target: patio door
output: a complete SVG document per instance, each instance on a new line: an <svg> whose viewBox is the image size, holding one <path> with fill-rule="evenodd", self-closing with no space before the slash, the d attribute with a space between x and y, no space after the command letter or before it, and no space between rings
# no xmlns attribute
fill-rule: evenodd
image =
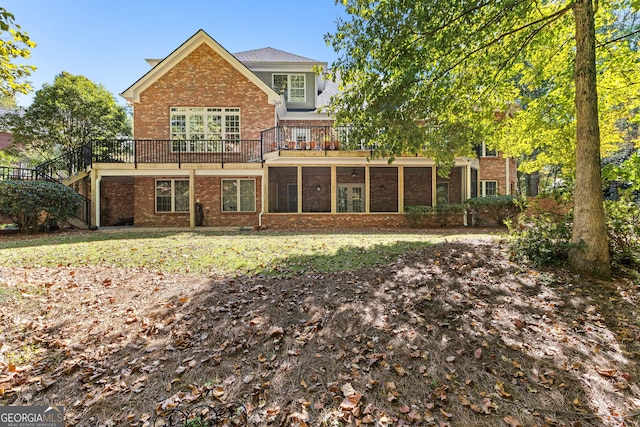
<svg viewBox="0 0 640 427"><path fill-rule="evenodd" d="M365 188L364 184L338 184L337 191L337 208L339 213L364 212L365 210Z"/></svg>

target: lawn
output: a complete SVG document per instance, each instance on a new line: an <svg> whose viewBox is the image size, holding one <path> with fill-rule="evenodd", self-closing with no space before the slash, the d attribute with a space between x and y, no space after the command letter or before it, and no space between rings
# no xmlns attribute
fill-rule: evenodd
<svg viewBox="0 0 640 427"><path fill-rule="evenodd" d="M307 271L312 271L328 273L384 264L396 259L399 254L449 239L476 237L486 238L486 234L439 234L386 232L382 233L309 233L201 232L140 232L128 231L58 234L0 241L0 266L37 266L48 267L62 265L78 267L92 265L102 265L123 268L139 268L170 273L190 273L202 275L229 274L248 274L289 275Z"/></svg>
<svg viewBox="0 0 640 427"><path fill-rule="evenodd" d="M624 278L601 282L579 277L563 269L541 270L511 262L507 245L488 234L468 235L438 232L306 233L244 232L83 232L5 238L0 243L0 405L63 405L66 426L160 426L174 411L204 408L188 425L198 426L197 418L217 420L221 425L304 426L634 426L640 423L640 328L638 284Z"/></svg>

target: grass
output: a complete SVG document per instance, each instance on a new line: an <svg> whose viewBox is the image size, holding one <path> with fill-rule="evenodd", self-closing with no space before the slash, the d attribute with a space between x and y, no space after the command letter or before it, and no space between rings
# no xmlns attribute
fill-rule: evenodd
<svg viewBox="0 0 640 427"><path fill-rule="evenodd" d="M103 265L127 268L139 268L170 273L219 274L260 274L289 276L309 271L323 273L351 270L355 268L385 264L394 260L403 253L442 241L446 237L421 233L316 233L192 232L142 232L121 231L115 232L86 233L37 236L0 243L0 266L72 266ZM450 235L446 239L456 238Z"/></svg>

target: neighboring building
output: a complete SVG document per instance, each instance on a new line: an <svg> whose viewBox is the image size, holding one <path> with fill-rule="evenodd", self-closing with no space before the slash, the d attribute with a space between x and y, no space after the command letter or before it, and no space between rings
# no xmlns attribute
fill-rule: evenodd
<svg viewBox="0 0 640 427"><path fill-rule="evenodd" d="M2 150L6 149L11 146L11 145L13 141L13 134L2 129L0 129L0 150ZM0 108L0 116L4 116L4 115L9 113L13 111L2 108Z"/></svg>
<svg viewBox="0 0 640 427"><path fill-rule="evenodd" d="M384 159L371 159L370 152L349 138L349 128L333 127L333 118L321 109L337 91L336 85L313 72L315 66L327 67L326 63L269 48L231 54L201 29L163 60L148 60L152 69L121 94L133 106L134 140L93 146L93 160L87 180L91 179L92 224L98 226L125 224L156 227L177 226L259 226L283 229L405 227L406 223L403 213L406 206L457 203L478 195L509 194L515 190L516 162L481 148L480 158L458 158L448 178L438 176L433 159L419 156L398 157L391 165Z"/></svg>

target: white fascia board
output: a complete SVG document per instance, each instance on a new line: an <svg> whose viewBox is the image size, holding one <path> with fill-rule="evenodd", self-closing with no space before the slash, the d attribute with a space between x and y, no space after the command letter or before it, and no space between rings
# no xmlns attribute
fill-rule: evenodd
<svg viewBox="0 0 640 427"><path fill-rule="evenodd" d="M129 102L139 102L141 93L149 87L202 44L205 43L227 62L264 92L268 95L269 104L276 105L280 99L280 95L242 63L219 44L205 32L200 29L196 34L186 41L125 91L119 94Z"/></svg>
<svg viewBox="0 0 640 427"><path fill-rule="evenodd" d="M327 120L334 120L333 116L332 116L327 113L318 112L314 111L308 112L284 111L283 113L279 111L279 120L308 120L312 121Z"/></svg>

